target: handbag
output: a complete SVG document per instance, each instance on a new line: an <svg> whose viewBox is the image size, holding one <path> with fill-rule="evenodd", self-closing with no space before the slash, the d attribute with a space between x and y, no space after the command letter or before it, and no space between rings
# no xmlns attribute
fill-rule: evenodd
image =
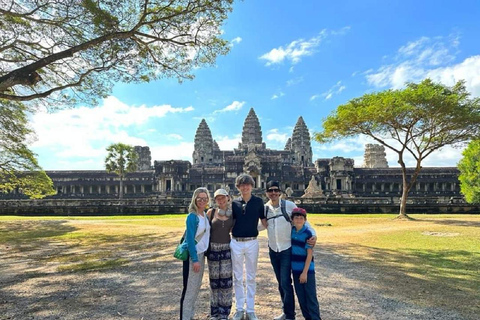
<svg viewBox="0 0 480 320"><path fill-rule="evenodd" d="M173 256L177 259L184 261L188 260L189 256L188 246L185 238L186 232L187 231L185 231L180 241L180 242L175 249ZM202 233L195 238L195 246L198 242L197 238L201 238L205 232L206 231L205 229Z"/></svg>
<svg viewBox="0 0 480 320"><path fill-rule="evenodd" d="M185 261L189 258L189 254L186 241L184 241L184 237L183 236L180 242L177 246L174 252L173 256L177 259L182 260L180 261Z"/></svg>

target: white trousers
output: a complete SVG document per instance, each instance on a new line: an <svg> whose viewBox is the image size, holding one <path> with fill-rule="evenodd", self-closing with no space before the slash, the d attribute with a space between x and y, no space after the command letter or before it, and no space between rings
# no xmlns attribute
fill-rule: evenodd
<svg viewBox="0 0 480 320"><path fill-rule="evenodd" d="M181 302L181 309L180 313L181 317L181 320L189 320L193 319L195 312L195 306L202 282L203 274L204 274L205 258L204 253L198 253L198 260L201 267L199 272L197 273L193 271L193 264L191 258L188 259L188 270L185 269L186 265L186 262L184 262L183 270L184 284L184 288L182 293Z"/></svg>
<svg viewBox="0 0 480 320"><path fill-rule="evenodd" d="M254 312L255 297L256 289L256 278L259 249L259 244L257 239L243 242L232 239L230 244L232 260L233 276L233 284L235 295L236 311ZM245 269L246 283L246 294L245 296L244 279L244 271Z"/></svg>

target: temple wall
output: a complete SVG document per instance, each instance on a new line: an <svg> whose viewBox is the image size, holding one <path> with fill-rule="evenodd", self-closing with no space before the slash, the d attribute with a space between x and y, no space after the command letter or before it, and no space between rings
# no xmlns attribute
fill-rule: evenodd
<svg viewBox="0 0 480 320"><path fill-rule="evenodd" d="M126 199L122 200L102 199L53 199L31 200L0 200L0 215L43 216L60 216L117 215L164 214L186 213L190 198L155 199ZM399 213L398 198L335 198L325 198L291 198L297 205L304 208L310 213L343 213L347 214L370 213ZM407 206L407 213L415 213L436 214L440 213L461 214L480 214L480 206L465 204L459 199L451 199L445 202L439 202L438 199L412 198Z"/></svg>

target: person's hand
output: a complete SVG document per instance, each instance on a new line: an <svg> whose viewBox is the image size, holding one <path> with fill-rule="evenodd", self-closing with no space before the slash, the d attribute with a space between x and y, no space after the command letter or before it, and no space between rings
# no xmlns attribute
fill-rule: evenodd
<svg viewBox="0 0 480 320"><path fill-rule="evenodd" d="M311 246L312 247L314 247L316 243L317 239L317 237L315 236L310 237L307 241L307 244Z"/></svg>
<svg viewBox="0 0 480 320"><path fill-rule="evenodd" d="M300 283L307 283L307 273L303 272L301 273L303 274L301 274L299 279Z"/></svg>
<svg viewBox="0 0 480 320"><path fill-rule="evenodd" d="M199 262L194 262L193 265L193 271L197 273L200 271L201 266Z"/></svg>

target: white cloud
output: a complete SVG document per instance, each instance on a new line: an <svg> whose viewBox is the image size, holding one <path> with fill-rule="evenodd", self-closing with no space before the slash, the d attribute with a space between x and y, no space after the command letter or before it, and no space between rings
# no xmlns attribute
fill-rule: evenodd
<svg viewBox="0 0 480 320"><path fill-rule="evenodd" d="M302 77L297 77L292 79L291 79L286 82L287 87L288 86L291 86L296 85L302 82L303 82L304 78Z"/></svg>
<svg viewBox="0 0 480 320"><path fill-rule="evenodd" d="M426 76L443 83L447 85L452 85L456 82L463 79L466 83L467 90L471 92L473 96L480 96L480 55L476 55L466 59L462 62L453 66L441 68L434 69L429 71Z"/></svg>
<svg viewBox="0 0 480 320"><path fill-rule="evenodd" d="M191 161L194 148L194 142L181 142L180 144L172 145L165 145L150 147L152 159L159 160L186 160Z"/></svg>
<svg viewBox="0 0 480 320"><path fill-rule="evenodd" d="M233 150L233 149L238 147L238 145L241 141L241 134L238 134L231 138L227 136L218 136L214 138L217 143L219 146L220 150Z"/></svg>
<svg viewBox="0 0 480 320"><path fill-rule="evenodd" d="M270 141L277 142L286 143L289 137L290 136L284 133L279 133L278 129L270 129L267 135L267 140Z"/></svg>
<svg viewBox="0 0 480 320"><path fill-rule="evenodd" d="M193 107L177 108L167 105L148 107L144 105L140 106L129 106L114 97L109 97L104 100L102 105L93 108L81 107L73 109L65 109L54 113L38 112L32 115L30 124L35 131L38 139L32 144L32 149L48 150L51 161L60 162L66 159L71 161L70 169L82 169L82 162L95 163L97 169L103 167L103 160L106 154L105 148L112 143L121 142L133 145L148 145L144 139L132 136L128 132L128 128L137 127L152 119L165 117L170 113L182 113L192 111Z"/></svg>
<svg viewBox="0 0 480 320"><path fill-rule="evenodd" d="M295 40L288 44L287 45L272 49L258 58L267 61L265 65L268 66L275 64L283 63L285 61L289 61L292 65L296 64L301 61L302 57L313 55L316 49L327 36L332 35L343 35L349 30L349 26L341 29L337 31L328 31L324 29L316 36L306 40L302 38L297 40ZM294 70L290 70L291 73Z"/></svg>
<svg viewBox="0 0 480 320"><path fill-rule="evenodd" d="M329 100L330 99L335 95L339 94L346 89L346 86L342 85L342 81L339 81L327 91L321 94L315 94L310 97L310 101L313 101L321 96L324 97L325 100Z"/></svg>
<svg viewBox="0 0 480 320"><path fill-rule="evenodd" d="M332 143L322 144L312 144L312 148L314 153L314 159L319 158L329 158L335 156L339 156L347 158L353 158L356 167L361 167L363 164L364 149L366 144L379 144L369 136L361 135L354 138L341 139ZM455 148L451 146L447 146L430 154L422 163L422 167L430 167L455 166L462 157L462 152L465 147L459 148ZM385 147L386 156L389 167L399 167L398 160L398 154L389 148ZM416 166L416 161L410 154L406 153L404 155L404 161L407 167L412 167ZM387 143L395 147L398 143L391 139L384 139Z"/></svg>
<svg viewBox="0 0 480 320"><path fill-rule="evenodd" d="M454 35L446 39L441 37L432 38L424 37L409 43L399 49L394 58L393 63L381 66L377 71L367 74L366 78L369 84L378 87L391 87L395 89L402 88L406 82L418 82L426 78L441 82L447 85L451 85L460 80L465 80L467 89L475 96L480 96L480 55L472 56L457 64L451 64L455 60L455 56L459 42L458 37Z"/></svg>
<svg viewBox="0 0 480 320"><path fill-rule="evenodd" d="M274 94L271 98L273 100L277 99L284 96L285 95L284 93L280 91L278 94Z"/></svg>
<svg viewBox="0 0 480 320"><path fill-rule="evenodd" d="M177 134L168 134L167 137L174 140L183 140L183 137L181 135Z"/></svg>
<svg viewBox="0 0 480 320"><path fill-rule="evenodd" d="M242 38L240 37L235 37L235 38L230 41L230 42L232 46L236 44L239 44L242 40Z"/></svg>
<svg viewBox="0 0 480 320"><path fill-rule="evenodd" d="M214 113L214 114L217 113L234 111L238 111L239 110L244 106L245 102L245 101L240 102L238 101L234 101L229 105L224 108L219 110L215 110Z"/></svg>

